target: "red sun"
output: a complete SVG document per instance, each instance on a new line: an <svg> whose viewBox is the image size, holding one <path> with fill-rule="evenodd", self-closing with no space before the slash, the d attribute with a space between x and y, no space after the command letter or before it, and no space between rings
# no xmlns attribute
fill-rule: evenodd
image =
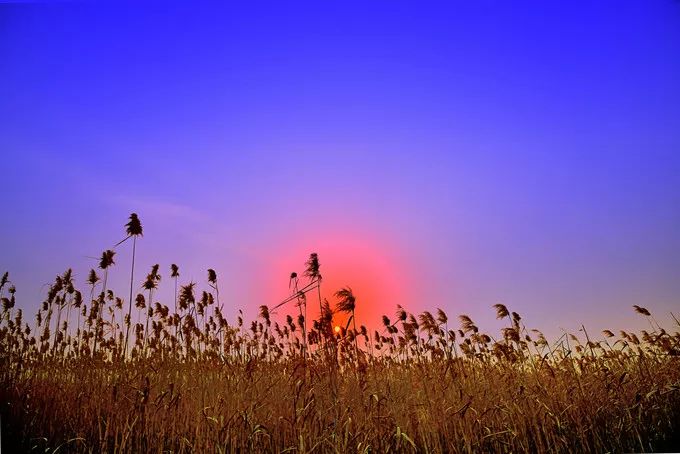
<svg viewBox="0 0 680 454"><path fill-rule="evenodd" d="M311 238L307 235L287 240L285 245L281 245L276 253L273 268L267 275L276 277L271 283L267 293L271 295L272 306L289 296L288 281L292 271L299 275L299 287L303 287L310 281L304 275L305 265L310 253L316 252L319 257L322 278L321 289L322 298L327 299L334 310L338 299L334 294L342 288L350 287L356 299L355 313L357 330L363 324L370 330L380 328L382 314L392 318L397 304L405 304L405 292L408 286L407 275L404 271L396 246L385 239L373 235L344 232L338 232L331 234L320 234ZM309 321L318 318L319 304L317 290L307 293L307 317ZM350 314L336 313L333 323L336 328L347 324ZM298 310L292 302L278 310L279 318L287 314L296 314Z"/></svg>

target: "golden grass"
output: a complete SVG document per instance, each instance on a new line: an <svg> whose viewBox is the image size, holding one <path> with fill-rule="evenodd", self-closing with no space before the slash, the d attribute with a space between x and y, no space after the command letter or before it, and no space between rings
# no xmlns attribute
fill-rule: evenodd
<svg viewBox="0 0 680 454"><path fill-rule="evenodd" d="M124 358L126 304L111 292L85 303L68 272L55 280L32 328L14 308L14 292L4 276L2 323L0 327L0 388L3 446L7 452L376 452L618 452L680 449L678 437L680 414L680 333L665 332L643 307L634 311L650 320L650 330L636 333L604 331L600 342L569 335L550 345L540 332L526 330L519 315L500 305L493 306L499 318L509 320L497 339L482 332L468 316L460 315L461 330L448 329L449 317L441 310L414 315L399 307L394 322L384 315L380 332L344 327L338 335L332 332L326 303L324 319L307 327L307 349L301 331L304 320L288 318L278 325L268 307L261 307L260 318L247 326L240 317L235 325L224 320L210 291L197 296L197 285L184 285L178 293L177 310L138 297L139 322L133 323L129 355ZM216 277L212 271L209 288L216 291Z"/></svg>

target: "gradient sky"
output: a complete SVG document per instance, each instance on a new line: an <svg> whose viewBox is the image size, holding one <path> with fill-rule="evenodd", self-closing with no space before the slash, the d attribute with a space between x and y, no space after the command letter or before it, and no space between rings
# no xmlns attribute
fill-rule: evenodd
<svg viewBox="0 0 680 454"><path fill-rule="evenodd" d="M205 281L205 268L216 268L230 319L242 307L250 319L259 304L274 304L286 295L289 272L301 272L309 252L319 252L327 295L345 284L356 290L359 322L393 313L397 303L413 311L442 307L452 316L466 312L486 330L496 329L492 304L502 302L522 314L527 325L559 336L560 330L642 328L649 325L631 310L632 303L648 307L662 322L680 308L680 3L671 0L617 1L592 2L361 2L225 5L210 4L46 3L0 5L0 144L3 214L0 224L0 270L9 270L21 306L33 314L55 274L72 265L82 286L95 257L121 239L129 212L138 212L146 232L138 244L137 286L154 262L164 269L161 298L170 296L169 263L178 263L183 281ZM109 278L120 295L127 296L130 254L128 243L121 246Z"/></svg>

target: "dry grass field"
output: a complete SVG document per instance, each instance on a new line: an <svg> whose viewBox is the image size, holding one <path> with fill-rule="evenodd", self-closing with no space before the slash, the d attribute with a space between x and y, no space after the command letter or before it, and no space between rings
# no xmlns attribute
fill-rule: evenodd
<svg viewBox="0 0 680 454"><path fill-rule="evenodd" d="M317 300L318 256L310 257L304 286L294 274L295 291L285 303L292 303L300 315L276 318L273 308L261 306L259 319L249 322L223 319L216 273L209 269L205 292L193 283L177 286L175 302L149 304L160 281L159 266L152 267L132 307L106 287L106 274L115 253L106 250L100 264L101 278L93 269L83 292L76 289L70 269L55 279L35 319L29 320L15 307L15 290L7 274L2 277L2 321L0 332L0 401L3 452L376 452L631 452L680 449L680 332L666 332L644 307L635 307L636 316L648 318L650 329L639 333L605 331L595 339L567 335L550 344L540 331L526 329L519 315L498 304L492 308L508 325L499 334L485 334L465 314L453 320L440 310L413 315L398 306L396 313L384 315L380 329L371 331L355 323L353 313L357 300L349 287L336 292L337 305ZM308 304L322 304L322 316L308 325L304 316ZM350 321L343 327L333 326L333 311L343 311ZM179 275L173 264L169 280L176 285Z"/></svg>

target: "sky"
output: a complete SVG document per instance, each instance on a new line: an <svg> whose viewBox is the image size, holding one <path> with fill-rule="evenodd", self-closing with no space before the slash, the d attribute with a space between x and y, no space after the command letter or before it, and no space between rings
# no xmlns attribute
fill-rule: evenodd
<svg viewBox="0 0 680 454"><path fill-rule="evenodd" d="M161 264L161 299L168 304L173 297L168 265L178 263L181 284L193 281L206 290L206 268L215 268L227 317L233 320L240 308L252 320L260 304L273 305L287 296L290 272L302 274L309 252L319 252L324 296L334 305L334 291L349 285L357 296L357 322L376 326L382 313L392 317L398 303L413 312L443 308L452 320L459 314L468 314L487 332L498 328L491 305L501 302L521 314L528 328L538 328L555 337L567 331L648 328L648 322L632 311L633 303L646 307L669 329L671 312L680 313L680 3L672 0L618 1L592 2L456 2L217 2L45 2L0 4L0 148L3 214L0 224L0 271L8 270L17 290L18 306L33 315L55 276L71 266L82 289L94 258L123 238L128 215L137 212L145 229L137 244L135 294L152 264ZM120 245L108 281L126 299L129 291L131 244ZM310 298L309 317L315 316L316 299Z"/></svg>

